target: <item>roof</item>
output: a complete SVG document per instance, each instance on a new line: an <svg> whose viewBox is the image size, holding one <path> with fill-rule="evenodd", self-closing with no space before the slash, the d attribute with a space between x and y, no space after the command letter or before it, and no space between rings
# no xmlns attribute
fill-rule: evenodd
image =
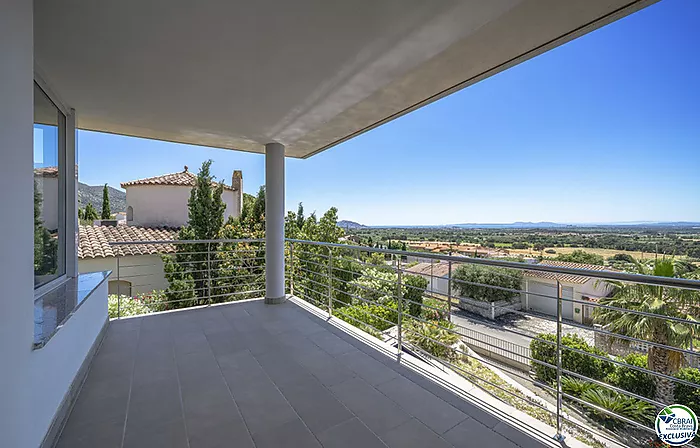
<svg viewBox="0 0 700 448"><path fill-rule="evenodd" d="M560 274L543 271L536 271L528 270L523 272L525 277L538 278L553 280L558 280L561 282L566 283L583 284L591 280L591 277L583 275L565 274ZM604 271L608 270L604 266L578 263L557 261L553 260L543 260L537 265L559 267L574 269L587 270Z"/></svg>
<svg viewBox="0 0 700 448"><path fill-rule="evenodd" d="M58 167L56 166L52 166L48 167L44 167L36 168L34 170L34 174L35 176L46 177L58 177Z"/></svg>
<svg viewBox="0 0 700 448"><path fill-rule="evenodd" d="M189 144L264 153L267 142L284 143L287 157L308 157L531 58L655 2L638 0L518 0L478 1L375 0L333 1L303 0L236 1L204 0L196 2L177 0L167 2L167 21L158 12L161 3L154 0L123 0L113 2L74 0L68 2L38 1L33 5L34 61L68 105L79 112L81 129Z"/></svg>
<svg viewBox="0 0 700 448"><path fill-rule="evenodd" d="M174 253L176 248L170 244L153 245L149 244L110 246L110 242L131 241L142 242L149 241L172 240L177 238L178 229L163 227L145 227L118 225L114 226L93 226L79 225L79 232L78 259L102 258L133 255L146 255Z"/></svg>
<svg viewBox="0 0 700 448"><path fill-rule="evenodd" d="M194 187L196 184L197 175L194 174L188 171L188 167L186 165L184 170L180 172L167 174L120 183L122 188L138 185L156 185L183 186ZM212 184L216 186L223 185L224 190L237 191L237 189L229 185L222 183L213 182Z"/></svg>
<svg viewBox="0 0 700 448"><path fill-rule="evenodd" d="M423 262L415 265L405 270L414 274L425 275L437 277L444 277L448 275L449 271L449 264L446 262L435 263ZM453 272L458 265L453 262Z"/></svg>

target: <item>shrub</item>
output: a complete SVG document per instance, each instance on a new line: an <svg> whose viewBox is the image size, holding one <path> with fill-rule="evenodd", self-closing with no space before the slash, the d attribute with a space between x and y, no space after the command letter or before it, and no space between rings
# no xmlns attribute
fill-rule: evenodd
<svg viewBox="0 0 700 448"><path fill-rule="evenodd" d="M522 272L505 269L486 266L472 265L461 265L455 272L453 276L457 281L453 281L453 287L461 296L477 300L488 302L506 300L511 300L520 293L489 287L492 286L517 290L520 290L522 281ZM480 286L475 284L486 285L491 286Z"/></svg>
<svg viewBox="0 0 700 448"><path fill-rule="evenodd" d="M611 373L606 377L606 382L623 390L648 398L653 399L655 394L656 384L653 375L623 366L616 365ZM643 354L632 353L621 359L626 363L638 367L647 368L648 364L647 359L647 355Z"/></svg>
<svg viewBox="0 0 700 448"><path fill-rule="evenodd" d="M556 250L554 249L548 249L544 251L546 252L544 253L551 254L556 254Z"/></svg>
<svg viewBox="0 0 700 448"><path fill-rule="evenodd" d="M685 405L697 412L700 411L700 370L693 368L685 368L679 370L676 374L676 378L684 380L698 385L698 387L694 387L684 384L676 383L675 388L674 395L676 403Z"/></svg>
<svg viewBox="0 0 700 448"><path fill-rule="evenodd" d="M407 341L412 343L421 348L435 357L449 361L454 361L458 359L460 354L452 347L460 340L459 336L449 331L453 329L453 325L448 322L440 321L436 321L429 323L413 320L407 320L403 326L403 336Z"/></svg>
<svg viewBox="0 0 700 448"><path fill-rule="evenodd" d="M562 380L562 390L566 393L573 396L580 397L587 391L593 389L597 387L595 384L588 381L583 380L579 378L567 376L563 376L561 382Z"/></svg>
<svg viewBox="0 0 700 448"><path fill-rule="evenodd" d="M655 409L653 405L600 387L596 387L586 391L581 395L581 399L591 404L640 423L646 423L652 420L655 413ZM597 419L608 426L615 427L622 423L619 419L594 408L587 408Z"/></svg>
<svg viewBox="0 0 700 448"><path fill-rule="evenodd" d="M141 301L136 298L123 295L121 295L121 300L119 300L119 296L115 294L108 295L108 314L109 318L125 317L146 314L152 311Z"/></svg>
<svg viewBox="0 0 700 448"><path fill-rule="evenodd" d="M446 320L447 318L447 300L441 300L429 297L422 300L425 305L422 309L421 317L425 320L435 321Z"/></svg>
<svg viewBox="0 0 700 448"><path fill-rule="evenodd" d="M408 308L407 310L410 315L416 317L420 316L422 308L423 299L423 295L428 284L428 280L423 277L416 275L407 275L403 277L403 282L405 286L405 292L403 293L404 301Z"/></svg>
<svg viewBox="0 0 700 448"><path fill-rule="evenodd" d="M562 368L592 379L603 380L614 368L613 363L567 349L567 347L601 356L608 356L605 352L589 345L579 335L562 335ZM530 343L531 355L534 359L556 366L556 346L545 341L556 343L556 335L548 334L540 334ZM556 379L556 369L532 361L532 367L538 379L551 385Z"/></svg>
<svg viewBox="0 0 700 448"><path fill-rule="evenodd" d="M384 305L363 303L356 305L339 308L334 310L333 314L343 320L354 326L355 326L368 333L375 335L390 328L396 324L398 320L397 303L395 302L388 302Z"/></svg>
<svg viewBox="0 0 700 448"><path fill-rule="evenodd" d="M581 263L585 264L600 265L604 265L604 258L598 254L582 251L584 250L575 250L569 254L560 254L557 256L557 260L567 262Z"/></svg>

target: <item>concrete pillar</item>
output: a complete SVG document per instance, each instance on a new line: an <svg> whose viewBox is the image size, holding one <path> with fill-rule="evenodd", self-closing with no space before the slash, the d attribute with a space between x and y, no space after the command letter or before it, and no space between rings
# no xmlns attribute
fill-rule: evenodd
<svg viewBox="0 0 700 448"><path fill-rule="evenodd" d="M285 269L284 248L285 240L284 226L285 204L285 170L284 145L277 143L270 143L265 146L265 177L266 181L265 194L265 222L266 230L265 234L266 248L265 262L266 283L265 304L277 304L285 301Z"/></svg>
<svg viewBox="0 0 700 448"><path fill-rule="evenodd" d="M0 108L0 208L2 212L0 250L0 337L0 447L36 447L31 432L32 413L30 408L32 389L30 370L32 364L34 279L33 274L33 37L33 2L25 0L7 0L0 3L0 96L2 104Z"/></svg>

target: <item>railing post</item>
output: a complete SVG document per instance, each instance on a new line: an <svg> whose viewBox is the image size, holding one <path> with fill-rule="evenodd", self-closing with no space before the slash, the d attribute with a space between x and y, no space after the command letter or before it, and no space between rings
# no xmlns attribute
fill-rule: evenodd
<svg viewBox="0 0 700 448"><path fill-rule="evenodd" d="M396 263L397 271L397 315L398 313L397 322L397 361L400 362L401 360L402 348L402 331L403 309L402 281L401 260L400 255L397 259L397 265Z"/></svg>
<svg viewBox="0 0 700 448"><path fill-rule="evenodd" d="M333 297L332 299L333 287L332 283L333 277L333 259L332 248L329 247L328 250L329 257L328 262L328 305L328 309L329 319L332 315L333 309Z"/></svg>
<svg viewBox="0 0 700 448"><path fill-rule="evenodd" d="M451 311L452 291L452 260L448 261L448 297L447 312L447 316L448 322L451 322ZM451 257L452 253L450 250L450 255Z"/></svg>
<svg viewBox="0 0 700 448"><path fill-rule="evenodd" d="M212 280L211 261L211 242L207 242L207 271L208 283L207 281L208 287L208 305L211 305L212 301L211 284Z"/></svg>
<svg viewBox="0 0 700 448"><path fill-rule="evenodd" d="M121 317L121 304L120 283L120 255L117 255L116 261L117 279L117 318L120 319Z"/></svg>
<svg viewBox="0 0 700 448"><path fill-rule="evenodd" d="M561 381L562 371L562 288L561 283L557 279L557 337L556 352L557 370L556 374L557 392L557 426L556 428L557 432L554 437L558 442L563 442L565 438L562 431L562 385Z"/></svg>
<svg viewBox="0 0 700 448"><path fill-rule="evenodd" d="M290 295L293 296L294 294L294 242L290 242L290 264L289 262L290 270Z"/></svg>

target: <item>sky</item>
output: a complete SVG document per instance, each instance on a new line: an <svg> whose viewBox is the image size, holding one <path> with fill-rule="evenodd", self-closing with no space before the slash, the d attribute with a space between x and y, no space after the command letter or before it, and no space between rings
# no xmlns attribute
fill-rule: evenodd
<svg viewBox="0 0 700 448"><path fill-rule="evenodd" d="M340 217L367 225L435 225L465 223L508 223L517 221L577 223L652 221L700 221L700 57L700 0L665 0L306 160L286 159L286 206L292 211L302 201L306 211L321 214L334 205ZM212 172L230 184L233 169L243 169L244 191L253 195L264 182L264 155L253 154L82 131L78 135L80 181L92 185L105 184L118 188L120 182L179 171L187 164L193 172L207 159L213 159Z"/></svg>

